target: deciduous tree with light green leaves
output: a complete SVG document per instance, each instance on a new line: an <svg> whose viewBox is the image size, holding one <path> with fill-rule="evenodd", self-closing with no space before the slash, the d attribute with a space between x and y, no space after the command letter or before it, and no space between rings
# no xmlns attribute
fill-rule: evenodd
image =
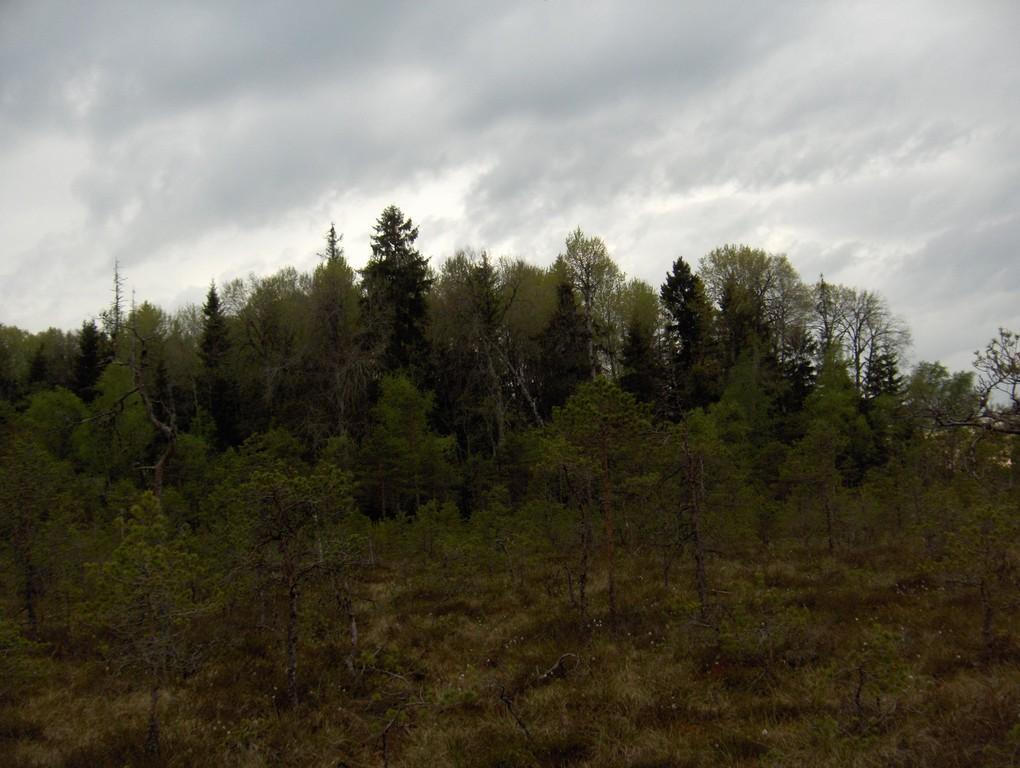
<svg viewBox="0 0 1020 768"><path fill-rule="evenodd" d="M615 330L622 334L622 328L614 329L609 326L616 295L623 288L623 274L609 255L607 247L601 237L585 235L578 227L566 239L564 252L560 257L566 277L579 296L587 337L590 376L593 380L604 368L598 350L608 348L606 336Z"/></svg>

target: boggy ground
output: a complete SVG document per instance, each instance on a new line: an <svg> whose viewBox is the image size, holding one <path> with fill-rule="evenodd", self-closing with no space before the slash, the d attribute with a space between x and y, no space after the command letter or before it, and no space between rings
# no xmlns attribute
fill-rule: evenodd
<svg viewBox="0 0 1020 768"><path fill-rule="evenodd" d="M112 768L128 765L203 766L488 766L628 766L1006 766L1020 764L1020 652L1007 630L1016 618L1016 605L998 617L999 633L992 647L982 641L981 612L972 589L924 570L906 548L874 546L828 554L792 545L711 559L709 573L713 604L702 617L685 562L674 567L668 587L653 559L633 552L618 555L619 611L608 615L605 578L593 580L586 619L571 603L564 571L554 562L512 568L494 559L481 569L447 558L384 562L366 572L356 603L359 626L358 648L352 653L347 620L322 596L306 597L299 662L300 702L295 709L285 702L283 647L278 633L239 610L205 618L210 641L193 673L162 692L162 748L158 758L144 753L149 691L104 664L64 652L28 694L0 709L0 765Z"/></svg>

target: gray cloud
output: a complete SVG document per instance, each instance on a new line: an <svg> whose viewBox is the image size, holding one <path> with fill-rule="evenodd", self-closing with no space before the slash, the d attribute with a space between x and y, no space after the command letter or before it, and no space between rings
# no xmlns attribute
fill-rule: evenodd
<svg viewBox="0 0 1020 768"><path fill-rule="evenodd" d="M770 3L766 5L558 0L497 4L469 2L301 3L299 11L280 3L53 3L20 1L0 7L0 167L34 172L31 187L9 175L0 179L0 223L17 247L0 248L0 323L73 326L106 302L110 267L116 257L151 300L168 304L197 293L208 279L310 258L329 219L347 222L348 253L356 263L364 260L373 214L364 205L396 201L421 223L425 251L473 244L548 262L560 250L565 233L578 224L605 237L624 269L657 284L677 254L694 261L721 243L739 241L787 252L806 278L825 275L883 291L914 327L919 356L962 361L999 324L1015 324L1020 282L1011 272L1020 198L1020 137L1017 132L1020 57L1014 45L1020 14L1013 3ZM940 320L943 308L955 307L952 332Z"/></svg>

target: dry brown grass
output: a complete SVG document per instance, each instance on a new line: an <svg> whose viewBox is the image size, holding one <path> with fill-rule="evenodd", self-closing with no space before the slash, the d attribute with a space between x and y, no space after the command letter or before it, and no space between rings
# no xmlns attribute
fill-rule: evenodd
<svg viewBox="0 0 1020 768"><path fill-rule="evenodd" d="M271 633L246 630L250 617L234 616L199 672L166 692L161 709L164 728L162 764L168 766L483 766L826 766L1008 766L1020 758L1020 668L1010 646L995 656L981 655L979 618L971 602L884 549L873 562L864 551L833 559L793 546L764 563L755 557L715 558L710 565L718 604L712 628L698 623L689 573L678 567L669 590L640 557L620 558L620 614L614 623L606 613L605 580L594 579L590 620L583 622L556 584L556 571L529 563L524 586L513 584L505 570L479 571L411 561L375 575L363 593L359 673L349 673L327 611L312 612L300 661L302 705L296 713L282 705L283 669L280 644ZM0 749L5 767L153 765L139 749L144 736L147 696L97 665L68 657L28 696L0 707ZM893 650L882 659L867 656L867 641L881 635ZM861 704L855 703L854 680L863 664L868 684Z"/></svg>

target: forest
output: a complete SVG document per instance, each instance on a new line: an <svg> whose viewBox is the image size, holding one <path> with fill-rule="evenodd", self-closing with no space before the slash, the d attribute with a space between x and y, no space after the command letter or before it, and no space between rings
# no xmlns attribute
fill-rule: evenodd
<svg viewBox="0 0 1020 768"><path fill-rule="evenodd" d="M81 328L33 333L0 324L0 763L6 766L629 766L1010 766L1020 761L1020 336L1004 328L975 355L973 371L953 372L937 361L909 366L910 330L880 294L864 288L802 279L786 256L743 245L722 245L692 264L678 257L658 287L624 274L600 237L575 229L550 267L465 250L434 266L417 248L418 227L392 205L376 221L366 267L354 270L332 225L311 273L289 268L210 285L204 303L167 311L132 295L120 266Z"/></svg>

